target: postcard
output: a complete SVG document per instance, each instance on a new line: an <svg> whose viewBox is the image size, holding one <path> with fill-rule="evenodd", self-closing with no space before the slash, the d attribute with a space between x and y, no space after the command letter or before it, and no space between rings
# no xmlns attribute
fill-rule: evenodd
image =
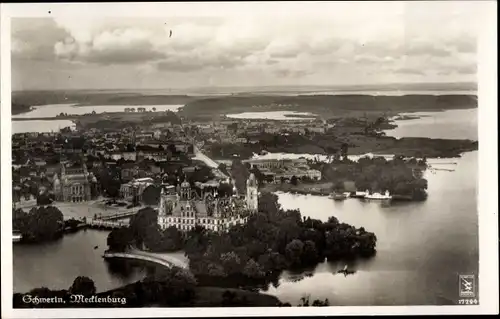
<svg viewBox="0 0 500 319"><path fill-rule="evenodd" d="M496 1L359 2L262 2L1 4L1 92L2 316L6 318L179 317L389 314L475 314L498 313L498 238Z"/></svg>

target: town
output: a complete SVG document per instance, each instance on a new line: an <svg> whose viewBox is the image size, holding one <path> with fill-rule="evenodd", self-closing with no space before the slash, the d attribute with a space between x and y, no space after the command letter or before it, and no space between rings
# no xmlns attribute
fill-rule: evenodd
<svg viewBox="0 0 500 319"><path fill-rule="evenodd" d="M118 10L86 10L100 15L88 19L76 5L75 16L67 16L52 3L44 9L45 17L25 18L5 9L10 35L5 38L10 68L2 98L2 122L10 120L10 142L2 142L4 160L1 177L13 188L2 193L2 204L13 213L1 222L7 226L10 263L13 308L129 308L184 308L262 307L454 305L473 300L487 302L478 286L480 233L477 207L480 163L478 130L479 102L477 70L478 33L486 20L472 16L478 6L452 2L434 5L418 2L403 5L395 3L330 4L321 2L276 15L273 8L227 7L214 3L200 10L160 7L151 11L155 16L140 15L114 16ZM473 286L474 296L464 289L464 279Z"/></svg>

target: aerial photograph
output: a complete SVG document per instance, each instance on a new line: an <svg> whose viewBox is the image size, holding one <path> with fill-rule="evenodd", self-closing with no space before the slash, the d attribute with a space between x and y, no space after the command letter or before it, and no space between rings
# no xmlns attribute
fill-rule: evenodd
<svg viewBox="0 0 500 319"><path fill-rule="evenodd" d="M482 19L473 1L346 2L311 5L307 11L242 10L192 16L171 11L152 17L80 17L57 15L50 17L19 17L11 19L12 264L13 308L276 307L479 305L478 172L478 29Z"/></svg>

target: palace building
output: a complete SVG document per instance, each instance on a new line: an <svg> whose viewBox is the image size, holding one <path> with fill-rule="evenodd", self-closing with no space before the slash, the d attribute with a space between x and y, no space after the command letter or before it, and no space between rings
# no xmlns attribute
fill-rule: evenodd
<svg viewBox="0 0 500 319"><path fill-rule="evenodd" d="M201 189L201 194L192 188L186 180L177 187L168 185L162 188L160 203L158 211L158 224L162 230L167 228L173 226L182 231L189 231L198 225L212 231L224 231L235 225L246 223L250 214L258 211L258 183L253 173L247 181L247 190L245 198L236 194L230 197L217 197L217 191Z"/></svg>
<svg viewBox="0 0 500 319"><path fill-rule="evenodd" d="M76 164L62 163L60 173L61 174L60 179L57 173L53 176L53 192L57 201L74 202L91 201L91 187L92 183L96 183L96 180L92 173L89 173L85 164Z"/></svg>

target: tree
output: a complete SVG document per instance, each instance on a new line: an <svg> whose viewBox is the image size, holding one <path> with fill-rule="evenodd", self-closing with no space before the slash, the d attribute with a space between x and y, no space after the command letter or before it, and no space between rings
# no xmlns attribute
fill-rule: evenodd
<svg viewBox="0 0 500 319"><path fill-rule="evenodd" d="M265 274L261 266L253 259L249 259L245 266L243 270L243 274L248 277L251 278L262 278L266 275Z"/></svg>
<svg viewBox="0 0 500 319"><path fill-rule="evenodd" d="M295 239L294 239L286 245L285 251L285 255L288 261L292 266L301 264L301 257L303 253L304 245L304 244L301 240Z"/></svg>
<svg viewBox="0 0 500 319"><path fill-rule="evenodd" d="M246 183L250 173L248 169L241 161L242 160L236 159L238 160L233 160L230 171L231 171L231 175L235 181L236 187L239 193L241 194L245 193L246 189Z"/></svg>
<svg viewBox="0 0 500 319"><path fill-rule="evenodd" d="M314 242L310 240L305 240L303 250L301 258L302 259L302 263L306 265L310 265L314 264L318 262L318 251L317 251L315 242Z"/></svg>
<svg viewBox="0 0 500 319"><path fill-rule="evenodd" d="M96 292L96 288L94 283L93 280L87 277L83 276L78 276L74 281L72 285L69 289L69 292L74 295L79 295L90 296L95 294Z"/></svg>
<svg viewBox="0 0 500 319"><path fill-rule="evenodd" d="M344 161L346 159L348 154L349 144L347 143L342 143L341 148L341 155Z"/></svg>
<svg viewBox="0 0 500 319"><path fill-rule="evenodd" d="M101 189L105 191L108 196L114 199L115 199L119 196L120 188L121 184L120 183L119 177L117 172L111 171L107 169L102 169L99 176L99 181L101 184Z"/></svg>
<svg viewBox="0 0 500 319"><path fill-rule="evenodd" d="M150 206L156 206L159 204L161 192L161 188L154 185L148 185L144 190L142 194L142 201L145 205Z"/></svg>
<svg viewBox="0 0 500 319"><path fill-rule="evenodd" d="M136 214L131 217L129 222L131 233L135 241L140 245L144 242L147 232L151 230L150 226L157 226L157 222L158 214L152 207L147 207L140 210Z"/></svg>
<svg viewBox="0 0 500 319"><path fill-rule="evenodd" d="M37 206L46 206L52 204L52 200L48 192L44 192L40 194L39 194L36 196Z"/></svg>
<svg viewBox="0 0 500 319"><path fill-rule="evenodd" d="M281 208L279 203L278 202L278 197L275 193L264 192L259 198L258 207L259 205L258 210L262 212L265 212L270 215L276 215Z"/></svg>
<svg viewBox="0 0 500 319"><path fill-rule="evenodd" d="M184 238L183 233L173 226L166 228L163 234L163 249L169 251L176 251L182 249L184 242Z"/></svg>
<svg viewBox="0 0 500 319"><path fill-rule="evenodd" d="M227 275L227 273L225 271L223 266L217 263L209 261L207 267L207 273L209 276L216 277L226 277Z"/></svg>
<svg viewBox="0 0 500 319"><path fill-rule="evenodd" d="M221 197L229 197L233 195L233 188L230 184L226 183L220 183L218 189L218 196Z"/></svg>
<svg viewBox="0 0 500 319"><path fill-rule="evenodd" d="M109 250L114 251L121 252L126 250L132 243L133 238L130 228L119 228L117 229L113 229L109 234L107 238L107 243Z"/></svg>
<svg viewBox="0 0 500 319"><path fill-rule="evenodd" d="M226 272L230 274L234 273L241 272L241 261L238 255L234 252L228 252L220 255L220 260L221 264Z"/></svg>
<svg viewBox="0 0 500 319"><path fill-rule="evenodd" d="M16 218L20 218L24 220L17 222L18 230L23 234L23 238L29 240L44 240L53 238L60 234L64 226L64 220L62 212L58 208L51 206L46 207L42 206L40 207L35 207L30 210L29 214L23 216L22 214L16 214Z"/></svg>

